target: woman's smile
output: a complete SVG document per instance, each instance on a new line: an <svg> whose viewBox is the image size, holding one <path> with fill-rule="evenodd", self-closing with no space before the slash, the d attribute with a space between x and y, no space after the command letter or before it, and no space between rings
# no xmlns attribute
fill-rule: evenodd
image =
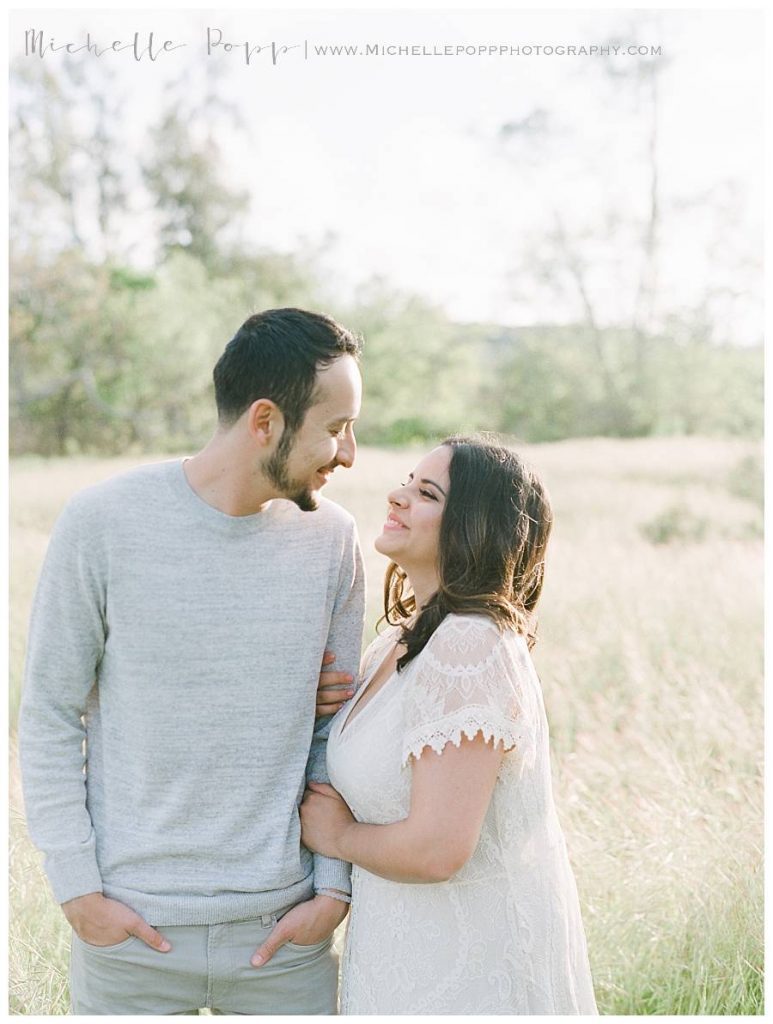
<svg viewBox="0 0 773 1024"><path fill-rule="evenodd" d="M385 530L397 530L408 529L408 527L397 518L391 511L388 515L383 528Z"/></svg>

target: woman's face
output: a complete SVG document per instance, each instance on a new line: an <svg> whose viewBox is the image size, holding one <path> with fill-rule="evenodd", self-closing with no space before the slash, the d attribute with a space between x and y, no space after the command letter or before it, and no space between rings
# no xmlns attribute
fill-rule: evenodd
<svg viewBox="0 0 773 1024"><path fill-rule="evenodd" d="M420 461L405 483L388 494L389 510L382 532L375 542L376 549L393 560L409 574L419 571L437 570L440 524L449 491L449 469L451 458L451 448L440 445Z"/></svg>

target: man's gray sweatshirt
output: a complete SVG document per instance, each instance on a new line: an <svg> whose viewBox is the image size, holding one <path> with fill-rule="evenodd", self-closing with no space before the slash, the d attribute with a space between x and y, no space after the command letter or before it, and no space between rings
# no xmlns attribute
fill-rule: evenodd
<svg viewBox="0 0 773 1024"><path fill-rule="evenodd" d="M344 510L323 498L316 512L302 512L291 502L276 499L257 514L233 518L204 503L189 486L180 460L141 467L83 491L70 500L54 528L33 603L20 724L20 750L25 803L31 837L45 855L45 868L58 903L98 890L128 905L153 925L212 924L249 919L306 899L322 887L349 891L349 865L311 854L301 846L298 809L307 778L325 781L326 722L315 727L315 695L324 649L336 653L335 670L357 674L364 609L363 571L354 522Z"/></svg>

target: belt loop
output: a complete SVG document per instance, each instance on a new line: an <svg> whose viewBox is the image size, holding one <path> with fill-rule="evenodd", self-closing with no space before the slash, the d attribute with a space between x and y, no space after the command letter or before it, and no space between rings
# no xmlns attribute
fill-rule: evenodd
<svg viewBox="0 0 773 1024"><path fill-rule="evenodd" d="M262 914L260 918L260 922L262 926L267 928L272 926L274 922L272 915L268 914Z"/></svg>

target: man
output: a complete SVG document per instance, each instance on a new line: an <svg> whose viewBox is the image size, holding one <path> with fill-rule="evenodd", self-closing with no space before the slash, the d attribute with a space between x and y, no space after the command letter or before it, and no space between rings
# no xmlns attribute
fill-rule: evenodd
<svg viewBox="0 0 773 1024"><path fill-rule="evenodd" d="M359 341L326 315L280 308L249 317L229 343L213 371L219 424L211 441L193 458L144 466L87 489L70 500L53 531L33 606L20 725L22 774L30 834L43 852L52 890L72 927L71 994L75 1014L195 1014L204 1006L216 1013L335 1013L337 970L330 948L333 931L348 911L349 865L311 854L300 845L298 807L307 779L325 780L325 722L315 730L315 692L326 646L336 652L339 682L357 669L363 619L363 575L354 522L341 508L317 496L333 469L352 466L357 448L352 427L360 409Z"/></svg>

